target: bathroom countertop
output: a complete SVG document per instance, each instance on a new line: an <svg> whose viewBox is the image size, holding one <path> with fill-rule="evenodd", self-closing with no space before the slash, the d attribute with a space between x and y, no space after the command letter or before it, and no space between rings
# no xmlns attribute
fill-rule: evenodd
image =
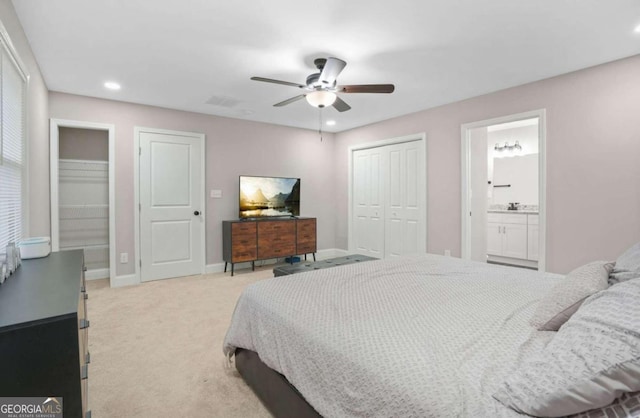
<svg viewBox="0 0 640 418"><path fill-rule="evenodd" d="M489 213L497 213L518 214L533 214L538 215L539 213L538 211L526 210L506 210L494 209L490 209L486 211Z"/></svg>

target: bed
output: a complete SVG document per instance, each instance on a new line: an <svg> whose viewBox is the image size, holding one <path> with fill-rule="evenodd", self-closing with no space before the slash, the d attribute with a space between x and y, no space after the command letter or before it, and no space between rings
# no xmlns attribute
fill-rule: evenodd
<svg viewBox="0 0 640 418"><path fill-rule="evenodd" d="M236 367L275 416L374 417L521 417L521 413L493 397L516 366L543 351L557 332L536 330L529 322L539 302L564 276L474 262L429 254L368 262L265 280L249 286L239 298L222 350L229 359L236 354Z"/></svg>

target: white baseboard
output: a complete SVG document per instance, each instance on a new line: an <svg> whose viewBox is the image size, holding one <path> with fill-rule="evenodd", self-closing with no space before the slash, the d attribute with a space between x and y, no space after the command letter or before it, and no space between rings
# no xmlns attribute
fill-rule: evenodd
<svg viewBox="0 0 640 418"><path fill-rule="evenodd" d="M350 253L346 250L335 248L331 248L333 249L329 249L319 250L316 254L316 259L321 260L332 258L345 256L349 254Z"/></svg>
<svg viewBox="0 0 640 418"><path fill-rule="evenodd" d="M224 267L225 263L223 262L221 263L209 264L205 266L205 274L210 274L222 272L224 271Z"/></svg>
<svg viewBox="0 0 640 418"><path fill-rule="evenodd" d="M116 276L113 282L111 283L111 287L115 288L116 287L121 287L135 285L140 284L140 282L136 274L132 274L128 275Z"/></svg>
<svg viewBox="0 0 640 418"><path fill-rule="evenodd" d="M348 255L348 250L333 248L329 249L318 250L316 253L316 260L321 260ZM225 264L223 261L222 263L208 264L205 268L205 274L210 274L223 272ZM256 266L272 265L277 263L279 259L269 259L265 260L256 261ZM233 270L237 270L251 268L251 262L246 262L244 263L236 263ZM312 261L313 259L312 254L307 254L307 261ZM229 262L227 272L230 272L231 266ZM304 255L302 255L300 259L304 259Z"/></svg>
<svg viewBox="0 0 640 418"><path fill-rule="evenodd" d="M316 260L322 260L344 256L350 254L347 250L335 248L325 249L316 252ZM116 276L115 280L111 283L111 287L121 287L141 284L140 281L135 274ZM224 271L225 262L217 263L205 265L205 274L219 273ZM256 262L256 266L272 265L277 263L279 259L269 259L267 260L261 260ZM245 263L238 263L234 266L234 270L237 270L251 268L251 262L247 262ZM109 270L105 268L106 272L102 277L88 277L91 271L87 271L87 280L91 280L109 277ZM308 253L307 257L307 261L311 261L313 260L312 256ZM230 274L231 265L229 263L227 270ZM98 272L102 272L102 270L94 270L98 275ZM304 259L304 255L300 258Z"/></svg>
<svg viewBox="0 0 640 418"><path fill-rule="evenodd" d="M88 280L95 280L109 278L110 276L110 272L109 268L104 268L106 269L90 269L85 272L85 279Z"/></svg>

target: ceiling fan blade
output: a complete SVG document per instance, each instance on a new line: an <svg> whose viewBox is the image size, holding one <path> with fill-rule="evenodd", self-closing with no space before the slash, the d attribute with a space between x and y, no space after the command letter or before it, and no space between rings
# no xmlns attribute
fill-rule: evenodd
<svg viewBox="0 0 640 418"><path fill-rule="evenodd" d="M337 91L344 93L391 93L395 90L395 86L392 84L369 84L367 85L349 85L337 86Z"/></svg>
<svg viewBox="0 0 640 418"><path fill-rule="evenodd" d="M342 112L350 110L351 108L348 104L338 97L336 97L336 99L334 103L333 102L333 107L340 112Z"/></svg>
<svg viewBox="0 0 640 418"><path fill-rule="evenodd" d="M281 107L287 105L296 101L300 100L306 96L306 95L302 94L304 95L299 95L288 99L278 103L274 104L273 106L277 107Z"/></svg>
<svg viewBox="0 0 640 418"><path fill-rule="evenodd" d="M319 77L319 82L329 87L333 87L335 85L337 77L342 71L346 65L346 62L337 58L329 57L326 61Z"/></svg>
<svg viewBox="0 0 640 418"><path fill-rule="evenodd" d="M305 88L306 86L296 83L278 80L260 77L251 77L251 80L265 82L278 84L296 87L301 88Z"/></svg>

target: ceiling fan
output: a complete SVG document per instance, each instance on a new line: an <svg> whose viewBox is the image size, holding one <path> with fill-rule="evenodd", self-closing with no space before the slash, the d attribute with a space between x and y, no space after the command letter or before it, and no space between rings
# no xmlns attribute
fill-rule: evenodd
<svg viewBox="0 0 640 418"><path fill-rule="evenodd" d="M341 113L352 108L347 103L337 96L337 93L392 93L396 87L392 84L341 85L337 85L337 78L346 65L346 62L338 58L330 57L328 58L318 58L314 60L314 64L319 71L308 76L306 80L306 85L290 82L260 77L251 77L252 80L285 85L299 88L305 90L306 92L273 105L276 107L281 107L305 98L310 105L320 108L332 106Z"/></svg>

